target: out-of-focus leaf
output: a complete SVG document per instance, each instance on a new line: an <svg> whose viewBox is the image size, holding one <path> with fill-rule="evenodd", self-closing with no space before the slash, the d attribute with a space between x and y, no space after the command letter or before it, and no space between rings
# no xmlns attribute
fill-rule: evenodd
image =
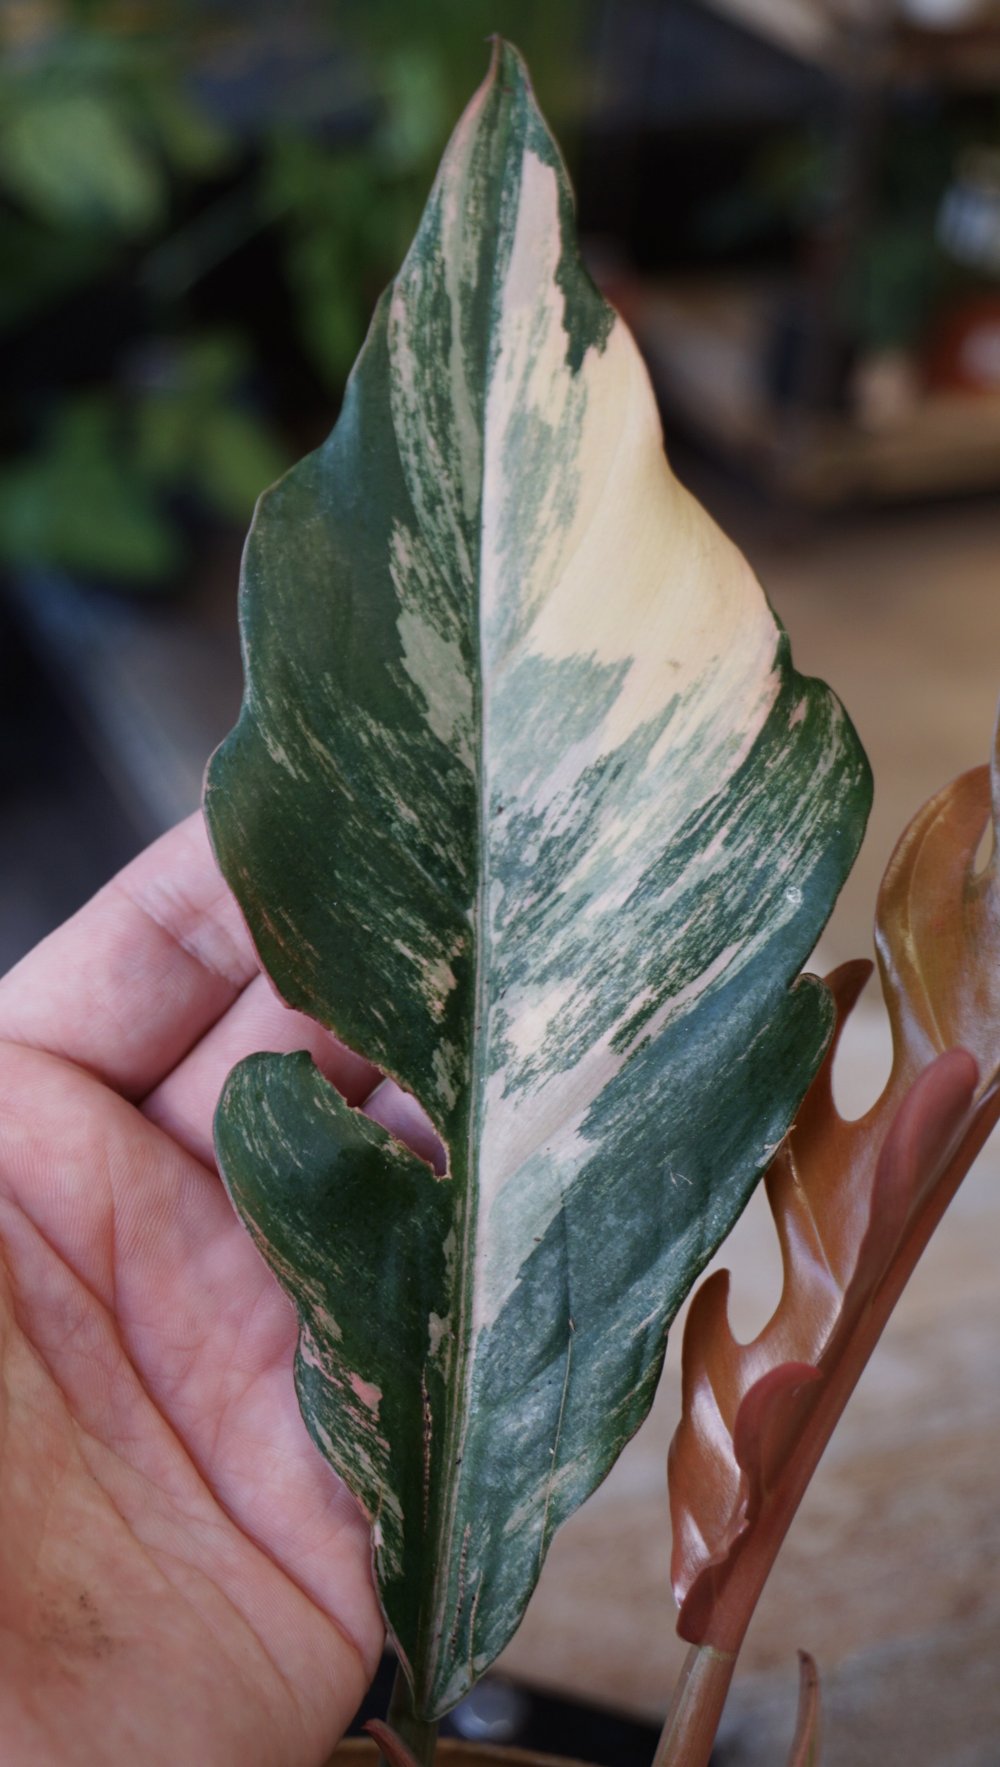
<svg viewBox="0 0 1000 1767"><path fill-rule="evenodd" d="M51 307L108 267L108 245L105 236L94 231L75 229L56 231L33 216L19 213L10 205L0 209L0 333L26 321L37 322L47 307Z"/></svg>
<svg viewBox="0 0 1000 1767"><path fill-rule="evenodd" d="M157 371L134 405L134 460L140 472L161 489L198 495L203 504L235 522L247 520L259 493L285 470L289 462L278 440L242 394L248 357L240 339L222 334L191 338L179 347L165 349Z"/></svg>
<svg viewBox="0 0 1000 1767"><path fill-rule="evenodd" d="M929 1236L1000 1112L1000 887L996 847L985 870L976 871L976 853L990 821L990 773L984 767L964 776L932 799L916 817L897 848L881 888L876 932L880 972L893 1030L894 1062L884 1093L860 1120L844 1121L832 1101L832 1048L770 1173L766 1185L781 1244L785 1280L778 1309L752 1344L737 1344L727 1320L728 1274L715 1274L694 1297L684 1336L684 1415L671 1448L670 1475L674 1532L673 1579L682 1637L735 1651L773 1557L837 1419ZM847 964L830 978L842 1027L870 972L870 964ZM1000 736L992 774L994 840L1000 799Z"/></svg>
<svg viewBox="0 0 1000 1767"><path fill-rule="evenodd" d="M213 332L206 334L185 336L177 351L175 379L176 388L192 399L211 399L230 392L246 375L250 366L250 354L243 338L228 332Z"/></svg>
<svg viewBox="0 0 1000 1767"><path fill-rule="evenodd" d="M0 124L0 183L38 215L57 225L115 227L131 233L146 230L161 218L165 201L165 185L161 169L115 103L99 92L56 90L24 94Z"/></svg>
<svg viewBox="0 0 1000 1767"><path fill-rule="evenodd" d="M427 45L397 48L385 56L381 65L381 83L385 112L375 147L387 168L405 172L432 164L441 146L443 120L447 117L448 99L442 76L440 57Z"/></svg>
<svg viewBox="0 0 1000 1767"><path fill-rule="evenodd" d="M303 230L286 248L286 266L295 291L297 322L301 336L315 369L331 388L342 388L365 330L356 279L352 272L349 241L336 237L327 226Z"/></svg>
<svg viewBox="0 0 1000 1767"><path fill-rule="evenodd" d="M404 179L387 173L374 152L337 151L305 139L286 136L275 140L267 167L263 201L268 210L280 216L285 268L294 294L297 325L314 364L332 387L341 388L363 338L370 301L405 246L420 204L408 198ZM407 232L400 233L400 216L409 217Z"/></svg>
<svg viewBox="0 0 1000 1767"><path fill-rule="evenodd" d="M233 142L221 126L187 96L178 72L172 68L164 76L145 80L142 89L142 98L147 122L160 144L167 160L179 172L193 176L218 175L232 159L234 152Z"/></svg>
<svg viewBox="0 0 1000 1767"><path fill-rule="evenodd" d="M116 432L115 415L109 403L98 396L76 400L61 411L42 451L10 465L0 473L0 555L9 562L58 564L92 575L144 583L167 575L179 562L180 548L172 528L159 509L152 488L135 466Z"/></svg>
<svg viewBox="0 0 1000 1767"><path fill-rule="evenodd" d="M134 424L134 458L142 475L158 488L169 488L185 477L190 465L193 436L192 408L189 400L176 395L159 393L141 398L136 405Z"/></svg>
<svg viewBox="0 0 1000 1767"><path fill-rule="evenodd" d="M205 500L222 515L236 521L246 521L257 498L287 467L288 461L272 434L253 412L235 403L218 405L206 415L201 424L194 464L194 479Z"/></svg>
<svg viewBox="0 0 1000 1767"><path fill-rule="evenodd" d="M672 1313L743 1205L791 1119L831 1033L832 1002L815 981L794 982L857 849L869 802L868 766L833 694L792 671L787 645L748 566L670 474L649 382L632 339L579 262L568 181L516 53L504 46L453 137L410 255L379 305L332 437L262 500L245 556L242 615L248 681L241 721L210 767L206 808L219 857L277 988L419 1096L449 1153L442 1176L345 1103L304 1055L252 1057L229 1078L216 1124L220 1162L235 1202L301 1313L297 1389L313 1436L373 1517L378 1586L423 1718L459 1699L514 1631L556 1528L600 1481L649 1408Z"/></svg>

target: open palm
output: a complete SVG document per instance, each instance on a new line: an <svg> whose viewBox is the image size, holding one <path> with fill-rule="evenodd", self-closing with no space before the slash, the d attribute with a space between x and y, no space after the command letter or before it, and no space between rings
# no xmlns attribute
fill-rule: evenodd
<svg viewBox="0 0 1000 1767"><path fill-rule="evenodd" d="M226 1072L251 1048L309 1048L354 1103L368 1095L378 1075L272 996L211 857L200 819L194 817L150 849L0 983L0 1733L6 1767L126 1762L288 1767L323 1761L359 1702L380 1651L382 1628L370 1582L368 1526L307 1438L292 1388L296 1316L233 1214L213 1165L210 1119Z"/></svg>

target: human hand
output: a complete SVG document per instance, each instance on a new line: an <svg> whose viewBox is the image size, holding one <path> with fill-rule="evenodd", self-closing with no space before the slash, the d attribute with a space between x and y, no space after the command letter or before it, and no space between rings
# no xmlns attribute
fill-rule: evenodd
<svg viewBox="0 0 1000 1767"><path fill-rule="evenodd" d="M295 1767L322 1762L356 1709L378 1659L383 1633L371 1581L368 1526L309 1440L291 1382L296 1315L234 1214L214 1168L210 1120L232 1064L250 1050L307 1048L353 1104L365 1100L380 1076L302 1016L282 1006L261 974L241 918L213 863L200 816L192 818L153 846L0 982L0 1734L5 1767L202 1764L206 1767ZM370 1112L420 1145L412 1104L387 1085Z"/></svg>

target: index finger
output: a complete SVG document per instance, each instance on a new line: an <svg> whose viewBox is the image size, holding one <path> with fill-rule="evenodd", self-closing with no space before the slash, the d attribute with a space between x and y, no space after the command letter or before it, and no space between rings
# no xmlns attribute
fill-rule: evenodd
<svg viewBox="0 0 1000 1767"><path fill-rule="evenodd" d="M0 1038L50 1052L89 1069L126 1097L143 1098L178 1063L233 1002L260 968L242 917L216 866L201 814L197 812L147 848L65 924L47 938L0 981Z"/></svg>

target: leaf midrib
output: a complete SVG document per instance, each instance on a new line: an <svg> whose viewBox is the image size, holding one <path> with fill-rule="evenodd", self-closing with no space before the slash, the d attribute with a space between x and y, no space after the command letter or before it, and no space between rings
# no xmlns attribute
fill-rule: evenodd
<svg viewBox="0 0 1000 1767"><path fill-rule="evenodd" d="M428 1622L430 1650L420 1652L424 1661L434 1661L429 1680L437 1673L446 1624L464 1447L471 1410L472 1345L470 1316L478 1224L477 1151L482 1141L485 1088L485 1064L480 1058L487 1019L489 967L484 958L489 892L489 805L486 731L487 713L487 685L482 626L482 572L489 368L498 321L498 303L503 287L493 255L488 322L484 341L479 381L484 390L476 524L475 573L471 588L474 657L475 767L477 806L476 890L473 911L473 1021L470 1101L467 1120L464 1182L460 1202L462 1230L456 1265L458 1290L455 1326L455 1356L449 1384L443 1465L452 1471L445 1506L438 1506L439 1521L435 1533L435 1581ZM525 154L522 145L519 168L522 180Z"/></svg>

